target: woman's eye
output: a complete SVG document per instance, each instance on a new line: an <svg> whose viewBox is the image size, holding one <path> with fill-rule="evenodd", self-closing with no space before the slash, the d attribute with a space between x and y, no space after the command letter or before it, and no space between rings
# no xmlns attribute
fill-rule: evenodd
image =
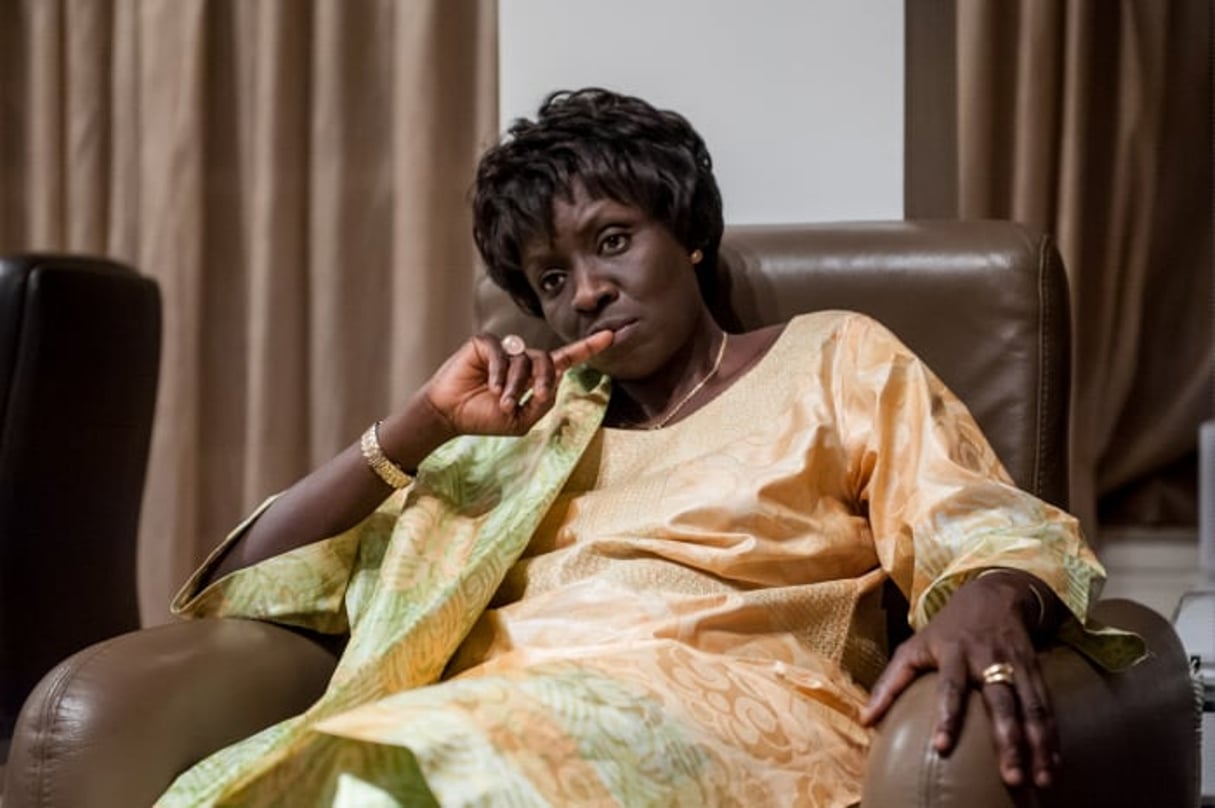
<svg viewBox="0 0 1215 808"><path fill-rule="evenodd" d="M559 290L564 283L565 273L561 271L553 270L543 272L537 280L537 284L539 291L551 294Z"/></svg>
<svg viewBox="0 0 1215 808"><path fill-rule="evenodd" d="M611 233L604 236L601 242L600 249L601 253L610 255L622 252L629 246L629 238L627 234L623 233Z"/></svg>

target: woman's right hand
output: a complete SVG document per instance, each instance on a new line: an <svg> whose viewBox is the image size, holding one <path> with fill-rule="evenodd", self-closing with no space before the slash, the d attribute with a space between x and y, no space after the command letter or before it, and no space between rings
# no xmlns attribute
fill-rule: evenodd
<svg viewBox="0 0 1215 808"><path fill-rule="evenodd" d="M420 393L438 416L444 420L452 434L520 435L525 433L552 407L561 374L573 365L587 361L610 346L613 340L612 331L601 331L550 352L529 348L517 355L508 355L499 338L486 334L472 337L440 367Z"/></svg>

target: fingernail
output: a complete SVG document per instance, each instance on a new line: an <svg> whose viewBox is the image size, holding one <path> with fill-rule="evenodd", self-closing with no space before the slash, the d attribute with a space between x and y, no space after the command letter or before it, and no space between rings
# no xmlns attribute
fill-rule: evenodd
<svg viewBox="0 0 1215 808"><path fill-rule="evenodd" d="M514 397L510 396L507 396L502 399L502 404L503 408L509 410L513 410L516 405L516 401Z"/></svg>
<svg viewBox="0 0 1215 808"><path fill-rule="evenodd" d="M950 742L950 737L948 733L944 731L939 731L935 734L934 741L934 745L939 751L947 748Z"/></svg>
<svg viewBox="0 0 1215 808"><path fill-rule="evenodd" d="M1048 770L1039 770L1036 775L1036 785L1041 788L1048 788L1051 784L1051 776Z"/></svg>
<svg viewBox="0 0 1215 808"><path fill-rule="evenodd" d="M1022 770L1018 767L1011 767L1007 771L1006 781L1011 785L1020 785L1022 781Z"/></svg>

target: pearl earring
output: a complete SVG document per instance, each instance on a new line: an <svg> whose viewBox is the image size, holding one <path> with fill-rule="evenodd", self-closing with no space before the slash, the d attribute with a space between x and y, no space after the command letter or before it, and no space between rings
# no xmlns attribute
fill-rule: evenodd
<svg viewBox="0 0 1215 808"><path fill-rule="evenodd" d="M699 264L703 259L703 252L699 249L694 249L690 254L690 259L692 264L695 265Z"/></svg>

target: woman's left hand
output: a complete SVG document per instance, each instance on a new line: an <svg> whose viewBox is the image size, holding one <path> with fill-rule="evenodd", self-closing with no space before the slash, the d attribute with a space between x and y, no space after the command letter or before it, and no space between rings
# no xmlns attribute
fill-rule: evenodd
<svg viewBox="0 0 1215 808"><path fill-rule="evenodd" d="M929 624L902 644L879 679L862 714L862 723L873 726L908 686L925 671L939 670L939 716L933 743L940 754L947 757L959 737L970 687L979 687L991 718L1000 774L1009 787L1028 784L1027 766L1035 786L1049 787L1060 765L1059 740L1048 692L1039 669L1030 627L1037 629L1043 615L1028 574L1003 570L999 573L976 578L959 588ZM984 672L1001 663L1012 666L1011 681L984 683ZM1039 594L1047 588L1038 584Z"/></svg>

